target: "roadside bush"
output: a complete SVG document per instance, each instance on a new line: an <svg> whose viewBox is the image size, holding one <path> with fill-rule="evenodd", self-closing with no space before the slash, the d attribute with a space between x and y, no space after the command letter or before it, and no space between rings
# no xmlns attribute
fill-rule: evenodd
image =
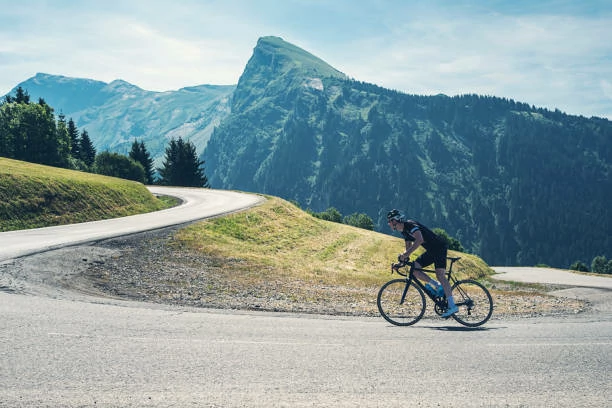
<svg viewBox="0 0 612 408"><path fill-rule="evenodd" d="M354 213L343 218L343 223L349 225L368 230L374 230L374 224L372 218L362 213Z"/></svg>
<svg viewBox="0 0 612 408"><path fill-rule="evenodd" d="M142 165L127 157L117 153L103 152L96 156L94 167L95 173L140 182L145 184L145 171Z"/></svg>
<svg viewBox="0 0 612 408"><path fill-rule="evenodd" d="M583 272L589 272L589 270L588 266L584 263L580 261L577 261L570 265L569 269L572 270Z"/></svg>
<svg viewBox="0 0 612 408"><path fill-rule="evenodd" d="M338 223L342 223L342 215L336 208L332 207L331 207L326 210L322 212L318 213L314 213L313 215L317 218Z"/></svg>
<svg viewBox="0 0 612 408"><path fill-rule="evenodd" d="M440 228L434 228L433 231L435 233L442 239L446 242L448 249L453 250L460 252L465 252L465 250L463 246L460 242L460 241L450 236L444 229Z"/></svg>

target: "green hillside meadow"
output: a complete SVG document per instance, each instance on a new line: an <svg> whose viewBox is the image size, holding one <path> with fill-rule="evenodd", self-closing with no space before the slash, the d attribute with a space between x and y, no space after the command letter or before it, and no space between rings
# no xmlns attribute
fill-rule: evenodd
<svg viewBox="0 0 612 408"><path fill-rule="evenodd" d="M285 200L275 197L269 197L264 204L242 212L193 224L179 231L174 238L177 245L220 259L232 259L229 273L238 275L246 286L254 285L261 281L271 282L288 280L309 285L368 287L375 286L391 278L390 265L404 249L404 241L397 237L316 218ZM449 256L462 256L456 267L459 277L484 278L493 271L477 256L449 251Z"/></svg>
<svg viewBox="0 0 612 408"><path fill-rule="evenodd" d="M115 178L18 161L0 157L0 231L5 231L34 228L91 221L125 216L160 210L174 204L155 197L140 183Z"/></svg>

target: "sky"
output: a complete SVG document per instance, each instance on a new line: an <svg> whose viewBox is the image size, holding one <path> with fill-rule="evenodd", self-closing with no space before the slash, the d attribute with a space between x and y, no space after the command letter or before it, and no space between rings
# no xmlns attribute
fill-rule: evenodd
<svg viewBox="0 0 612 408"><path fill-rule="evenodd" d="M558 109L571 115L596 116L612 119L612 1L604 0L297 0L0 0L0 95L4 95L18 84L39 73L94 79L106 82L121 79L147 90L164 91L205 84L224 85L237 83L260 36L277 36L315 55L352 78L410 94L427 95L444 94L448 95L475 94L502 97L553 110Z"/></svg>

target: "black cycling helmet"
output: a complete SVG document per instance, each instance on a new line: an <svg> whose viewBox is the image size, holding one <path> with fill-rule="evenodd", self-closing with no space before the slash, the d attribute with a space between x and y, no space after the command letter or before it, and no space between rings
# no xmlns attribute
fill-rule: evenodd
<svg viewBox="0 0 612 408"><path fill-rule="evenodd" d="M402 217L402 216L399 210L395 209L393 209L387 213L387 221L389 222L392 220L401 221Z"/></svg>

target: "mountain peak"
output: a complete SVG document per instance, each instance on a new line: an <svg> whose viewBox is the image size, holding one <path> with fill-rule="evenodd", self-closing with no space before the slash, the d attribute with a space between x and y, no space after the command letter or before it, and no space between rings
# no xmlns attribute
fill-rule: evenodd
<svg viewBox="0 0 612 408"><path fill-rule="evenodd" d="M61 75L56 75L45 73L41 73L39 72L33 77L21 83L19 86L23 84L28 84L28 81L33 84L39 85L52 84L89 84L93 85L102 86L107 85L103 82L91 79L81 78L74 78Z"/></svg>
<svg viewBox="0 0 612 408"><path fill-rule="evenodd" d="M70 78L60 75L55 75L44 73L42 73L38 72L34 77L30 78L31 81L38 84L44 83L52 81L57 82L65 82Z"/></svg>
<svg viewBox="0 0 612 408"><path fill-rule="evenodd" d="M109 91L119 93L145 92L139 87L126 81L120 79L116 79L107 85L106 90Z"/></svg>
<svg viewBox="0 0 612 408"><path fill-rule="evenodd" d="M294 68L298 68L308 75L313 75L325 77L339 77L346 78L346 75L334 68L326 62L301 48L283 40L282 38L273 36L267 36L259 38L250 62L254 59L259 63L269 64L269 67L281 71L278 73L284 73Z"/></svg>
<svg viewBox="0 0 612 408"><path fill-rule="evenodd" d="M35 101L42 98L52 107L61 112L73 112L78 111L80 107L84 105L95 106L104 103L105 99L97 96L98 92L107 85L105 82L89 79L68 77L61 75L55 75L44 73L37 73L36 75L18 84L10 93L13 94L18 87L21 87L29 93L31 100ZM96 94L96 98L91 96Z"/></svg>
<svg viewBox="0 0 612 408"><path fill-rule="evenodd" d="M264 93L286 92L291 89L302 87L319 91L324 89L324 84L328 78L336 78L347 79L346 75L334 68L323 60L304 50L283 40L281 37L268 36L259 38L252 54L239 80L233 97L232 108L238 110L246 108L253 102L257 102Z"/></svg>

